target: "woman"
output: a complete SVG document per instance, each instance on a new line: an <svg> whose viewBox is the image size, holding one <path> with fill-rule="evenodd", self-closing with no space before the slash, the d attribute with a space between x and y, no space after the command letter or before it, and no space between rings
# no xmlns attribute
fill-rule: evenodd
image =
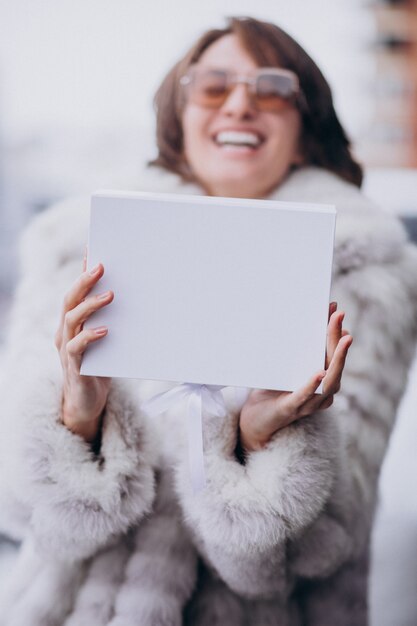
<svg viewBox="0 0 417 626"><path fill-rule="evenodd" d="M113 291L99 297L88 295L105 271L102 265L82 273L65 296L56 337L57 358L51 335L62 294L78 274L78 260L87 229L88 203L69 202L47 211L30 226L23 244L23 277L16 299L2 394L2 528L26 541L8 593L5 625L66 624L158 625L171 624L361 626L367 623L366 594L369 540L378 474L414 350L417 331L417 254L397 220L376 210L360 193L361 169L349 153L349 144L334 111L329 87L313 62L293 40L276 26L251 19L231 19L226 28L207 32L167 76L156 95L158 156L139 188L174 192L334 203L338 211L332 296L344 309L352 335L342 329L343 314L333 302L330 308L323 395L314 395L324 372L315 372L303 388L293 393L253 390L239 407L225 390L229 413L226 419L209 417L203 425L207 488L195 497L191 492L183 436L183 413L173 408L157 425L146 423L140 405L152 391L152 385L120 382L78 375L82 354L89 343L105 340L108 328L84 329L82 324L92 313L113 301Z"/></svg>

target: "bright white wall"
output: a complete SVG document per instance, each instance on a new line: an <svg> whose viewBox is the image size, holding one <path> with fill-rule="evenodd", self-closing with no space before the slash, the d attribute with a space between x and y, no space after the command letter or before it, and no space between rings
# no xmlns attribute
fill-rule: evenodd
<svg viewBox="0 0 417 626"><path fill-rule="evenodd" d="M209 26L222 25L226 3L222 0L179 0L175 2L163 0L0 0L0 131L3 136L24 135L40 128L67 127L98 128L102 127L135 126L139 123L152 124L151 99L154 91L165 72L188 47L198 34ZM364 42L372 31L371 18L359 0L227 0L227 15L249 15L274 21L286 29L302 43L319 64L333 86L340 115L350 131L357 134L368 115L360 92L371 71L368 58L364 51Z"/></svg>

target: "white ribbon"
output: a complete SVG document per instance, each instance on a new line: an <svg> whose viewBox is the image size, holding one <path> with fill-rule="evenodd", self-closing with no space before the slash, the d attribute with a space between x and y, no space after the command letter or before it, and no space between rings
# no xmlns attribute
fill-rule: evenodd
<svg viewBox="0 0 417 626"><path fill-rule="evenodd" d="M187 398L188 402L187 428L188 438L188 452L191 481L194 493L204 489L206 482L204 464L202 419L203 411L208 415L220 417L227 415L227 409L221 391L225 386L194 384L196 383L183 383L167 391L158 394L143 404L142 408L145 413L151 417L157 416L171 408L175 404L180 402Z"/></svg>

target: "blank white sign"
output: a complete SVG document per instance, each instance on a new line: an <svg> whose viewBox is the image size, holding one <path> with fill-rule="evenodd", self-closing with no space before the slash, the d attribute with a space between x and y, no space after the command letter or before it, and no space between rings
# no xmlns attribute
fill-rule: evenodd
<svg viewBox="0 0 417 626"><path fill-rule="evenodd" d="M84 356L81 373L88 375L135 378L293 391L305 384L312 375L325 366L325 350L336 212L332 206L270 201L126 192L99 192L92 197L91 218L88 251L88 268L103 262L105 273L96 291L114 290L115 300L88 320L88 326L106 325L110 329L108 335L89 347Z"/></svg>

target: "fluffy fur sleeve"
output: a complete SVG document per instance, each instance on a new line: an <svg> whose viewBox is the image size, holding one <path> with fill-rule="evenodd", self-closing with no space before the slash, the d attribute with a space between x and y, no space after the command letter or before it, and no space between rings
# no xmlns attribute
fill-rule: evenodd
<svg viewBox="0 0 417 626"><path fill-rule="evenodd" d="M17 566L0 595L2 611L0 617L0 626L42 626L46 624L68 626L134 626L139 623L143 626L181 626L183 608L191 594L195 583L197 567L196 553L183 523L172 485L171 474L166 470L158 471L156 499L153 512L138 524L109 545L101 549L90 559L80 562L46 559L38 553L36 544L28 534L19 555Z"/></svg>
<svg viewBox="0 0 417 626"><path fill-rule="evenodd" d="M264 449L248 455L245 465L240 464L235 456L238 421L238 413L232 412L225 418L206 417L204 423L204 443L207 486L204 491L193 495L190 485L188 466L185 459L179 462L177 477L177 487L187 521L195 535L197 544L206 559L232 590L250 597L266 597L278 594L286 594L287 587L285 558L286 542L311 524L318 516L330 494L334 478L334 460L338 446L337 433L332 420L325 414L318 414L278 432Z"/></svg>
<svg viewBox="0 0 417 626"><path fill-rule="evenodd" d="M90 562L73 609L64 626L83 626L90 624L97 626L134 626L139 623L143 626L181 626L183 622L182 615L183 607L190 596L196 580L196 554L182 521L180 511L175 498L170 471L158 472L157 493L153 514L142 521L140 525L124 536L117 545L99 552Z"/></svg>
<svg viewBox="0 0 417 626"><path fill-rule="evenodd" d="M155 447L146 421L138 410L135 395L127 383L113 381L104 417L100 455L96 455L82 438L70 432L61 424L62 372L54 340L64 293L69 289L81 270L86 223L84 206L61 206L40 216L29 228L23 240L22 276L12 311L12 320L0 384L0 420L1 436L0 472L1 528L14 536L24 535L28 523L32 528L39 550L68 558L83 558L92 554L114 536L127 530L151 509L154 496Z"/></svg>
<svg viewBox="0 0 417 626"><path fill-rule="evenodd" d="M175 496L171 472L166 469L158 474L158 487L153 515L141 524L134 536L134 546L126 567L123 581L115 601L114 616L108 626L134 626L139 623L144 626L181 626L183 622L183 608L190 597L195 585L197 573L197 554L182 519L182 514Z"/></svg>

